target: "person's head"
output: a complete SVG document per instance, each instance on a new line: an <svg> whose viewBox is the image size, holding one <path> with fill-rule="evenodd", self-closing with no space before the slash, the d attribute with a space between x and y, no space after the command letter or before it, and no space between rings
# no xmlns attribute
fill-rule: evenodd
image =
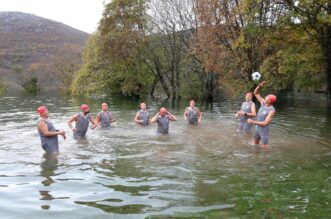
<svg viewBox="0 0 331 219"><path fill-rule="evenodd" d="M103 111L107 111L108 107L107 103L102 103L101 107Z"/></svg>
<svg viewBox="0 0 331 219"><path fill-rule="evenodd" d="M163 117L167 114L167 109L164 107L163 106L160 110L159 114Z"/></svg>
<svg viewBox="0 0 331 219"><path fill-rule="evenodd" d="M270 94L266 96L265 99L265 103L268 105L274 105L277 99L277 97L275 95L271 94Z"/></svg>
<svg viewBox="0 0 331 219"><path fill-rule="evenodd" d="M247 101L251 101L253 97L253 96L252 92L247 92L245 96L245 100Z"/></svg>
<svg viewBox="0 0 331 219"><path fill-rule="evenodd" d="M87 104L82 104L80 108L81 108L81 109L84 114L88 114L90 112L89 107Z"/></svg>
<svg viewBox="0 0 331 219"><path fill-rule="evenodd" d="M190 107L195 107L195 102L196 101L192 100L190 102Z"/></svg>
<svg viewBox="0 0 331 219"><path fill-rule="evenodd" d="M141 110L146 110L146 106L147 108L146 103L142 102L140 105Z"/></svg>
<svg viewBox="0 0 331 219"><path fill-rule="evenodd" d="M41 106L37 108L37 112L40 116L44 118L48 118L48 110L45 106Z"/></svg>

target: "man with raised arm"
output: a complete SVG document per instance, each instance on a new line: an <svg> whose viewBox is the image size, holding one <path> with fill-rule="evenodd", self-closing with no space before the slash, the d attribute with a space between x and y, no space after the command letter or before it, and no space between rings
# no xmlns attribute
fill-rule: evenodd
<svg viewBox="0 0 331 219"><path fill-rule="evenodd" d="M272 106L275 104L276 100L277 99L275 95L271 94L268 95L264 98L262 98L259 92L262 87L264 86L265 82L264 80L263 82L258 85L254 91L254 94L257 99L261 104L260 108L257 115L256 120L248 119L247 122L249 124L256 124L256 129L254 139L255 144L259 144L261 140L261 147L267 149L269 148L268 142L269 140L269 125L273 118L275 114L275 108Z"/></svg>
<svg viewBox="0 0 331 219"><path fill-rule="evenodd" d="M177 119L174 115L169 112L168 112L166 108L162 107L158 113L152 118L151 123L157 122L158 124L157 130L157 134L163 134L161 135L168 134L169 132L169 122L172 121L177 121Z"/></svg>

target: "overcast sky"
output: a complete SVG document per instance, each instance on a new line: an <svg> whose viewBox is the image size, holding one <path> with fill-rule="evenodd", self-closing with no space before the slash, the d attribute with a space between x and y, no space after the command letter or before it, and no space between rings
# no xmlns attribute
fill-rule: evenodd
<svg viewBox="0 0 331 219"><path fill-rule="evenodd" d="M0 11L16 11L28 13L63 23L77 29L90 33L94 32L102 15L103 9L103 2L106 0L0 0Z"/></svg>

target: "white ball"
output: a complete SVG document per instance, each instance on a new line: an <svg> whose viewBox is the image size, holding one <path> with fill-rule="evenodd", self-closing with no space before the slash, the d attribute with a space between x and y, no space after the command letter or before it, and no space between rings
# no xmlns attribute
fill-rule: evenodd
<svg viewBox="0 0 331 219"><path fill-rule="evenodd" d="M251 77L252 77L253 82L254 81L258 81L261 77L261 74L258 72L254 72Z"/></svg>

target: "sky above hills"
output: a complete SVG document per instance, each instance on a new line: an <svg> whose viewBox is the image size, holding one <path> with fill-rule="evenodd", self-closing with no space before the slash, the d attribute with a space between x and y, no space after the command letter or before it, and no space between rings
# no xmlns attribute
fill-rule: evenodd
<svg viewBox="0 0 331 219"><path fill-rule="evenodd" d="M105 0L41 0L0 0L0 11L16 11L28 13L63 23L77 29L90 33L94 32L102 15L103 9L103 4Z"/></svg>

